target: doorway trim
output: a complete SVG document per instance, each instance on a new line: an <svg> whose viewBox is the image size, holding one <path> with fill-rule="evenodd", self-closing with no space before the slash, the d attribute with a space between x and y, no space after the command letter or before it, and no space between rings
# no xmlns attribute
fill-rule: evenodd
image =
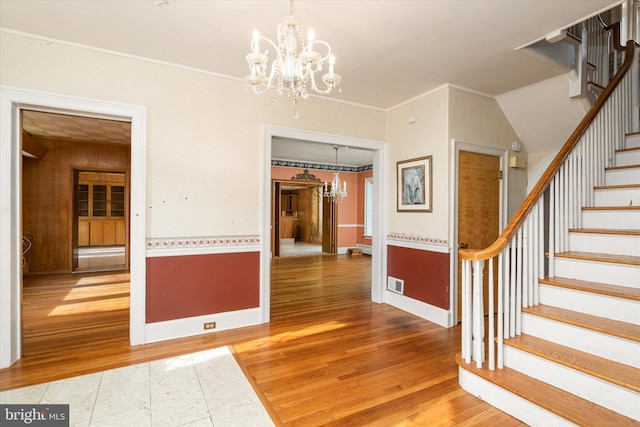
<svg viewBox="0 0 640 427"><path fill-rule="evenodd" d="M502 174L499 193L500 199L500 208L499 229L501 233L504 228L508 213L508 157L509 151L501 148L486 146L478 144L461 141L453 138L450 145L451 155L450 176L450 180L453 184L450 189L449 205L452 216L449 233L451 239L452 255L450 259L450 311L452 315L450 318L450 326L455 326L458 318L458 308L457 304L458 298L458 214L458 175L459 155L460 151L463 151L500 157L500 167Z"/></svg>
<svg viewBox="0 0 640 427"><path fill-rule="evenodd" d="M384 206L387 199L385 185L387 174L387 143L383 141L371 140L332 134L309 131L264 124L262 128L261 142L263 146L261 198L261 226L260 237L261 241L260 274L260 293L261 323L267 323L270 319L270 271L271 249L271 187L272 183L271 174L271 146L273 137L280 137L327 144L355 147L373 150L374 189L373 202L373 241L377 243L372 246L372 261L371 298L373 302L383 303L383 291L386 279L386 245L385 232L386 216Z"/></svg>
<svg viewBox="0 0 640 427"><path fill-rule="evenodd" d="M22 163L20 110L24 109L127 121L131 122L131 193L130 216L130 345L144 344L145 338L146 276L145 265L146 229L146 139L147 117L146 107L5 86L0 86L0 122L5 124L0 130L0 368L8 367L21 358L22 243L21 192Z"/></svg>

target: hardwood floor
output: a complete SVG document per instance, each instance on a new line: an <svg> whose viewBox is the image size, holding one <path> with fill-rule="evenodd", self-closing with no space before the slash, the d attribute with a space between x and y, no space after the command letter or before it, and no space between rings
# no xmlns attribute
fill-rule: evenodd
<svg viewBox="0 0 640 427"><path fill-rule="evenodd" d="M24 287L24 357L12 367L0 370L0 391L77 375L228 345L232 347L277 424L288 426L456 426L487 425L520 426L524 424L470 395L459 387L455 357L460 345L460 327L446 329L389 306L371 303L369 290L371 258L366 256L349 257L342 255L276 259L272 263L272 321L268 324L134 347L128 345L128 310L124 306L128 284L121 275L68 275L54 281L44 278L26 279ZM47 293L34 294L36 287Z"/></svg>

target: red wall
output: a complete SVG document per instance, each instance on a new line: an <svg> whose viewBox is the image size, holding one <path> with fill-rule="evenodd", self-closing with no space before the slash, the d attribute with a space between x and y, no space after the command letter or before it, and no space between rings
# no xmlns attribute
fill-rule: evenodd
<svg viewBox="0 0 640 427"><path fill-rule="evenodd" d="M346 172L340 172L340 176L341 182L347 181L347 188L348 196L343 200L338 200L338 247L353 247L358 241L358 236L362 236L362 227L340 227L341 224L363 224L363 186L364 178L359 177L367 172L358 173ZM289 180L296 175L303 172L304 168L292 168L288 167L272 166L271 171L271 176L272 180ZM309 173L314 175L321 180L321 183L333 181L333 171L313 170L309 170ZM371 244L368 239L366 244Z"/></svg>
<svg viewBox="0 0 640 427"><path fill-rule="evenodd" d="M389 276L404 280L404 295L440 308L449 310L449 254L388 245L387 271Z"/></svg>
<svg viewBox="0 0 640 427"><path fill-rule="evenodd" d="M146 258L147 271L146 298L146 322L150 323L259 307L260 278L260 252L196 255Z"/></svg>

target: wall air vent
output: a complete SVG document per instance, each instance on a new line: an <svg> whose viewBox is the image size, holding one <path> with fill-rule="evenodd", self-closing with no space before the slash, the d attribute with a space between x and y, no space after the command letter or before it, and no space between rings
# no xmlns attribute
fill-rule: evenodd
<svg viewBox="0 0 640 427"><path fill-rule="evenodd" d="M387 290L403 295L404 293L404 280L392 277L393 276L388 276L388 279Z"/></svg>

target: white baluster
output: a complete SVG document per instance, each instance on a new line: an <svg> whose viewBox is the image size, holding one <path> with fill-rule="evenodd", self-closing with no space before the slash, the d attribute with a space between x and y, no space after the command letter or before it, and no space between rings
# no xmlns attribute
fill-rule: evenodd
<svg viewBox="0 0 640 427"><path fill-rule="evenodd" d="M472 324L473 320L471 314L471 303L472 299L471 290L471 276L470 272L471 266L471 261L466 260L462 260L462 314L461 318L462 322L462 356L467 364L471 364L471 357L472 353L471 349L472 335Z"/></svg>
<svg viewBox="0 0 640 427"><path fill-rule="evenodd" d="M487 342L489 347L488 356L489 370L495 370L495 342L494 319L494 314L495 310L494 305L494 258L488 259L488 296L488 338Z"/></svg>
<svg viewBox="0 0 640 427"><path fill-rule="evenodd" d="M517 250L517 234L511 239L510 270L509 302L509 337L516 337L516 282L517 264L516 260Z"/></svg>
<svg viewBox="0 0 640 427"><path fill-rule="evenodd" d="M515 316L516 322L516 335L520 335L522 328L522 316L521 312L522 304L522 252L523 233L522 226L518 229L517 236L517 245L516 268L517 272L516 277L517 282L516 287L516 297L515 308L516 312Z"/></svg>
<svg viewBox="0 0 640 427"><path fill-rule="evenodd" d="M484 355L484 318L483 295L483 275L484 261L475 260L473 263L473 284L472 293L473 297L472 310L473 342L472 340L473 356L473 360L476 360L476 368L482 368L482 366Z"/></svg>
<svg viewBox="0 0 640 427"><path fill-rule="evenodd" d="M548 274L550 278L555 276L554 270L555 248L555 182L555 178L551 180L549 188L549 212L548 219L549 223L548 227L548 234L549 238L548 247Z"/></svg>
<svg viewBox="0 0 640 427"><path fill-rule="evenodd" d="M504 368L504 351L503 351L505 328L504 324L506 319L505 317L504 302L504 294L505 290L504 281L504 255L508 249L508 245L498 256L498 297L497 342L497 364L499 369Z"/></svg>

